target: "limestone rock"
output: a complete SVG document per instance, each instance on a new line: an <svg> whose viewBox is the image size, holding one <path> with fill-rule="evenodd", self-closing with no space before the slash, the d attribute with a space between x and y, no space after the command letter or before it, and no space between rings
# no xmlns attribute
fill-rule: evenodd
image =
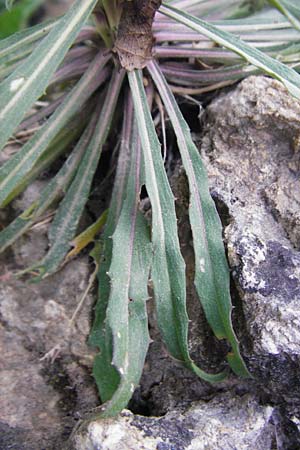
<svg viewBox="0 0 300 450"><path fill-rule="evenodd" d="M299 151L300 129L300 102L291 97L279 82L265 77L250 77L239 84L237 88L213 101L207 110L207 121L201 147L201 151L207 166L212 194L223 216L229 261L237 292L236 324L241 332L243 352L253 375L267 391L291 403L300 405L300 386L299 382L300 360L300 257L299 249L300 237L300 155Z"/></svg>
<svg viewBox="0 0 300 450"><path fill-rule="evenodd" d="M116 418L97 421L90 423L85 431L77 432L73 438L71 446L75 450L195 450L230 450L234 448L241 450L271 450L274 439L274 427L271 421L273 408L269 406L260 406L254 398L248 395L234 397L229 394L220 394L209 402L200 401L196 402L186 409L179 409L171 411L163 417L158 418L133 415L129 411L125 411Z"/></svg>

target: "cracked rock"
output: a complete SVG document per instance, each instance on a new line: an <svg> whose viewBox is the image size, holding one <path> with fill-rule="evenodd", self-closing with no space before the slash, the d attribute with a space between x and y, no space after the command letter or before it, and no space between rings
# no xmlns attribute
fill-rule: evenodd
<svg viewBox="0 0 300 450"><path fill-rule="evenodd" d="M283 399L298 409L300 404L300 386L299 382L300 360L300 257L299 249L300 237L300 146L300 102L291 97L279 82L265 77L250 77L238 85L236 89L217 98L207 109L208 120L201 145L201 151L207 166L212 194L221 211L225 212L225 236L227 244L229 261L239 299L235 316L237 325L242 331L242 348L250 370L261 386L275 398Z"/></svg>
<svg viewBox="0 0 300 450"><path fill-rule="evenodd" d="M159 418L136 416L132 415L129 411L125 411L116 418L97 421L90 423L84 431L79 431L73 438L71 446L75 450L134 450L138 449L149 450L230 450L234 449L245 450L271 450L274 442L274 427L271 420L273 408L269 406L261 407L251 395L245 395L241 397L222 394L208 402L200 401L193 404L185 410L181 409L174 410Z"/></svg>

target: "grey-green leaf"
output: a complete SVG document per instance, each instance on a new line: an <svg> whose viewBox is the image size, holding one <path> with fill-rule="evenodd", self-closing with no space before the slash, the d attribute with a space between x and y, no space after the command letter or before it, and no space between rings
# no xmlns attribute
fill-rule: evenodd
<svg viewBox="0 0 300 450"><path fill-rule="evenodd" d="M114 112L117 102L124 75L123 71L118 72L115 70L108 89L101 113L97 122L93 136L88 146L78 169L77 173L60 206L49 231L50 249L41 262L33 267L40 271L40 276L44 277L56 271L62 261L70 248L71 242L76 232L77 227L85 205L89 195L92 181L101 155L103 145L105 142L109 132Z"/></svg>
<svg viewBox="0 0 300 450"><path fill-rule="evenodd" d="M120 375L117 369L112 365L113 351L112 337L110 328L106 326L106 312L109 300L110 292L110 279L108 275L112 259L112 241L111 237L115 231L126 194L126 185L128 178L130 166L130 141L132 132L133 112L133 107L129 97L127 97L125 102L123 124L121 138L121 143L114 186L110 203L108 217L102 239L102 248L98 276L99 285L98 294L98 299L95 310L95 317L91 333L89 339L89 344L100 349L94 360L93 375L97 384L102 402L106 402L110 400L118 388L120 381Z"/></svg>
<svg viewBox="0 0 300 450"><path fill-rule="evenodd" d="M197 368L190 357L188 347L188 318L186 308L186 293L185 264L180 249L177 231L177 221L176 217L174 199L164 168L160 146L155 130L144 89L141 71L135 70L128 73L129 82L133 98L136 119L138 124L143 153L146 187L152 205L152 227L153 261L151 269L151 276L154 290L158 324L167 348L174 357L196 372L203 378L209 381L218 381L224 377L225 373L215 374L208 374Z"/></svg>
<svg viewBox="0 0 300 450"><path fill-rule="evenodd" d="M51 77L61 62L70 46L79 32L81 27L89 16L97 0L77 0L65 15L38 46L25 62L18 66L14 72L5 80L0 85L0 149L2 149L6 142L20 122L24 116L26 112L43 93Z"/></svg>
<svg viewBox="0 0 300 450"><path fill-rule="evenodd" d="M43 214L47 211L50 206L61 198L66 191L75 174L82 157L89 142L95 126L96 111L90 123L72 152L69 156L64 164L57 174L41 192L38 199L35 201L19 216L4 229L0 233L0 252L2 252L11 245L31 227L34 223L40 219Z"/></svg>
<svg viewBox="0 0 300 450"><path fill-rule="evenodd" d="M0 204L4 206L11 198L11 194L22 181L30 172L36 163L47 150L52 141L59 132L82 106L85 102L104 80L101 76L101 70L110 58L109 55L103 55L99 53L82 78L68 95L50 118L34 135L22 148L19 152L14 155L11 159L0 168Z"/></svg>
<svg viewBox="0 0 300 450"><path fill-rule="evenodd" d="M0 40L0 65L7 62L7 60L11 60L17 58L15 57L21 53L19 52L27 53L38 40L46 36L50 31L57 23L59 19L53 20L42 23L18 32L4 39Z"/></svg>
<svg viewBox="0 0 300 450"><path fill-rule="evenodd" d="M282 82L291 94L300 100L300 76L297 72L278 61L265 54L264 54L254 47L247 44L237 37L232 34L221 30L212 24L204 21L185 12L164 4L160 9L160 12L187 26L203 35L207 36L220 45L233 51L241 56L250 63Z"/></svg>
<svg viewBox="0 0 300 450"><path fill-rule="evenodd" d="M158 66L155 62L149 62L148 68L155 83L165 106L177 137L177 142L189 183L190 199L189 215L193 235L195 258L195 285L208 321L216 336L220 339L227 338L231 345L233 354L229 354L229 360L234 371L238 374L244 376L249 375L238 349L238 343L231 322L231 303L229 287L229 272L222 239L222 227L213 201L210 195L206 171L198 151L192 140L189 128L166 81Z"/></svg>
<svg viewBox="0 0 300 450"><path fill-rule="evenodd" d="M284 2L279 0L268 0L270 4L271 4L277 8L281 13L287 17L287 18L291 23L294 27L296 29L299 31L300 31L300 22L296 16L294 16L292 12L286 7Z"/></svg>
<svg viewBox="0 0 300 450"><path fill-rule="evenodd" d="M116 414L126 407L132 395L140 380L149 343L148 322L146 303L148 292L147 288L152 254L151 249L150 234L145 219L138 210L140 187L141 155L141 148L136 136L136 129L133 134L131 146L131 168L127 183L126 195L116 229L112 237L113 245L111 263L109 270L109 275L111 282L110 293L106 317L106 331L112 339L112 346L113 350L111 363L117 369L120 379L118 386L112 397L102 408L101 417L108 417Z"/></svg>

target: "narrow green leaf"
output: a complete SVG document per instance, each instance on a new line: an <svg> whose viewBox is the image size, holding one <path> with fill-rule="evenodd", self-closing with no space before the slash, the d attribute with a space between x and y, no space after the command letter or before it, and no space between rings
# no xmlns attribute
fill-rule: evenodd
<svg viewBox="0 0 300 450"><path fill-rule="evenodd" d="M86 103L80 112L72 118L56 136L45 150L36 161L30 171L26 172L23 178L19 178L19 182L15 184L15 187L2 205L5 206L8 204L27 187L29 183L36 179L43 171L48 169L51 164L61 155L67 150L71 150L71 145L78 140L87 124L88 117L92 114L95 105L93 100Z"/></svg>
<svg viewBox="0 0 300 450"><path fill-rule="evenodd" d="M43 93L51 77L61 62L70 46L98 0L77 0L65 15L60 20L51 31L47 37L43 40L25 62L18 66L14 72L5 80L0 85L0 149L2 149L8 139L21 121L27 111L33 104Z"/></svg>
<svg viewBox="0 0 300 450"><path fill-rule="evenodd" d="M208 321L218 339L227 338L231 344L234 355L229 357L233 370L240 375L245 376L249 375L240 355L237 340L232 326L231 315L232 310L229 286L229 272L222 239L222 227L213 201L210 195L206 172L198 151L192 140L188 125L183 117L174 97L158 66L155 62L148 63L148 69L157 87L168 114L177 137L177 141L186 173L188 178L190 194L190 202L189 215L193 235L195 258L195 285Z"/></svg>
<svg viewBox="0 0 300 450"><path fill-rule="evenodd" d="M90 108L84 108L76 118L75 118L64 127L51 143L47 149L35 163L31 171L26 173L23 178L19 178L14 187L1 206L5 206L8 204L17 196L41 173L45 170L63 153L70 148L70 146L81 134L86 123L86 117L83 113L90 110Z"/></svg>
<svg viewBox="0 0 300 450"><path fill-rule="evenodd" d="M145 219L138 210L140 187L141 155L140 144L137 140L137 134L135 129L131 145L131 168L128 179L125 198L117 226L112 237L113 245L111 263L109 271L111 286L106 318L106 332L111 336L113 352L111 364L117 369L120 379L118 386L112 397L102 408L101 417L110 417L120 412L128 403L140 379L149 343L148 323L146 307L146 301L148 297L148 291L147 287L152 253L149 232ZM102 373L106 369L105 364L102 368Z"/></svg>
<svg viewBox="0 0 300 450"><path fill-rule="evenodd" d="M100 74L102 68L106 64L110 57L109 55L102 55L99 53L81 79L67 96L52 116L48 120L22 148L22 149L0 168L0 205L6 204L11 194L15 190L17 185L30 173L36 162L41 157L60 130L64 128L66 124L82 106L85 102L99 86L103 80Z"/></svg>
<svg viewBox="0 0 300 450"><path fill-rule="evenodd" d="M190 357L188 347L188 318L186 308L186 293L185 264L181 254L177 232L177 220L175 210L174 198L164 169L160 146L155 130L144 89L141 71L135 70L128 73L128 77L133 98L135 113L142 145L144 162L146 187L152 205L152 241L154 253L151 271L155 297L158 324L167 348L174 357L196 372L199 376L208 381L218 381L224 378L224 373L214 375L205 373L195 366Z"/></svg>
<svg viewBox="0 0 300 450"><path fill-rule="evenodd" d="M300 99L300 75L290 68L280 62L261 52L257 49L245 43L235 36L219 29L213 25L200 19L178 10L170 6L165 5L160 7L160 12L168 16L198 32L210 38L218 44L235 52L252 64L282 82L291 94Z"/></svg>
<svg viewBox="0 0 300 450"><path fill-rule="evenodd" d="M15 135L18 136L18 133L24 130L36 129L40 124L45 122L57 109L62 102L66 97L70 91L66 91L61 94L54 100L49 99L49 102L44 106L35 111L31 114L26 117L20 124L17 129Z"/></svg>
<svg viewBox="0 0 300 450"><path fill-rule="evenodd" d="M13 4L15 0L5 0L5 4L7 9L10 10L13 5Z"/></svg>
<svg viewBox="0 0 300 450"><path fill-rule="evenodd" d="M48 34L53 27L58 23L58 20L51 20L34 26L16 33L9 37L0 41L0 64L3 64L4 58L8 55L12 56L19 52L22 48L23 50L28 47L31 49L32 44Z"/></svg>
<svg viewBox="0 0 300 450"><path fill-rule="evenodd" d="M133 113L133 107L129 97L125 100L124 116L121 137L121 143L115 180L112 196L110 204L108 217L102 240L103 241L101 258L99 266L98 280L99 284L98 299L95 310L95 318L89 340L89 344L100 349L100 353L96 355L94 362L93 373L100 395L102 402L106 402L110 400L120 384L120 375L116 368L111 364L113 356L112 338L110 328L106 326L106 314L110 293L110 279L108 275L112 257L112 241L111 237L115 231L125 197L126 191L126 185L128 177L130 165L130 140L132 131Z"/></svg>
<svg viewBox="0 0 300 450"><path fill-rule="evenodd" d="M47 210L53 203L59 200L66 191L76 172L79 163L83 155L94 130L96 114L95 113L91 122L74 149L62 167L56 175L42 191L38 199L31 204L27 209L8 226L4 230L0 232L0 252L2 252L11 245L31 227Z"/></svg>
<svg viewBox="0 0 300 450"><path fill-rule="evenodd" d="M35 27L25 30L22 32L15 33L8 38L0 40L0 71L1 81L7 77L16 69L17 65L22 63L22 62L34 49L38 44L41 39L45 37L50 30L57 23L53 21L49 21L44 24L43 28L39 25ZM34 29L38 27L38 31Z"/></svg>
<svg viewBox="0 0 300 450"><path fill-rule="evenodd" d="M297 0L281 0L284 5L296 18L300 20L300 8L299 1Z"/></svg>
<svg viewBox="0 0 300 450"><path fill-rule="evenodd" d="M126 347L122 341L122 348L125 357L122 361L119 357L118 362L123 364L118 366L114 356L114 363L118 368L120 376L120 382L117 389L109 402L104 405L101 417L110 417L115 415L121 411L128 403L135 389L138 385L141 377L149 344L148 319L146 307L146 301L148 297L147 286L150 266L151 252L151 245L149 239L149 232L144 217L138 212L135 225L135 239L133 245L132 265L131 269L129 295L123 298L123 302L127 302L127 313L128 326ZM113 314L119 317L119 321L114 320L115 324L120 323L123 318L116 306L109 308L110 318ZM118 333L114 340L114 344L120 353L120 341ZM124 253L124 240L121 245L122 249ZM123 233L123 237L128 240L128 236Z"/></svg>
<svg viewBox="0 0 300 450"><path fill-rule="evenodd" d="M78 169L77 173L60 206L49 231L50 249L42 261L34 266L40 273L40 277L45 277L56 271L62 261L70 248L70 244L75 235L78 224L90 192L91 185L102 151L102 147L105 142L109 132L120 89L124 76L124 71L119 72L115 71L110 83L100 116L97 123L93 136L88 146Z"/></svg>
<svg viewBox="0 0 300 450"><path fill-rule="evenodd" d="M282 2L279 0L268 0L270 4L274 6L284 15L285 15L290 22L293 26L293 27L299 31L300 31L300 23L298 19L294 16L292 12L290 12L288 8L285 6L284 2Z"/></svg>

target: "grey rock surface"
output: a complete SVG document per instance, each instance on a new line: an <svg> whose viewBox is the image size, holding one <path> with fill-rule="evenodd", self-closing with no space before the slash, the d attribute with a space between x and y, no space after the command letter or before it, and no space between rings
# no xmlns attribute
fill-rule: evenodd
<svg viewBox="0 0 300 450"><path fill-rule="evenodd" d="M23 450L59 449L70 433L74 423L74 414L96 406L99 401L91 375L92 353L86 342L90 326L90 316L93 299L89 294L80 314L71 326L70 319L87 285L89 274L89 267L86 259L82 258L72 262L54 276L37 284L33 284L13 278L5 265L0 265L1 269L0 300L0 365L1 369L0 388L1 407L0 412L1 431L0 436L0 449L14 449ZM25 260L36 251L30 251L31 244L38 246L38 234L34 233L34 241L29 245L32 235L27 237L24 247L19 242L18 259L24 254Z"/></svg>
<svg viewBox="0 0 300 450"><path fill-rule="evenodd" d="M299 147L300 125L300 104L288 94L279 82L263 77L250 77L229 92L218 97L208 106L199 147L208 171L211 190L224 225L224 238L233 279L232 296L235 306L233 314L234 323L247 364L253 376L252 380L242 381L232 377L226 382L212 386L198 379L167 358L153 326L155 341L148 356L139 393L155 413L162 414L180 404L203 398L209 399L223 390L234 392L256 392L266 401L280 405L280 420L275 420L282 445L278 442L278 449L300 448L300 435L289 419L299 424L300 390L299 376L300 370L299 348L300 340L300 265L299 242L300 194L300 158ZM213 337L205 322L201 308L193 287L193 253L187 215L188 195L185 177L180 167L173 177L173 189L178 200L179 230L187 267L188 285L188 311L192 320L190 328L190 346L194 359L207 370L217 370L226 350ZM286 440L284 433L291 426L291 439Z"/></svg>
<svg viewBox="0 0 300 450"><path fill-rule="evenodd" d="M244 354L252 373L267 391L299 407L300 403L300 385L299 381L300 361L300 257L299 249L300 237L300 103L289 95L279 82L265 77L250 77L239 84L235 90L217 98L207 109L207 119L201 150L207 165L212 193L224 219L228 256L237 294L236 324L240 329Z"/></svg>
<svg viewBox="0 0 300 450"><path fill-rule="evenodd" d="M246 361L254 378L250 380L241 380L232 375L228 380L213 386L199 379L167 355L156 328L153 304L149 301L151 344L140 386L129 406L135 414L126 411L116 419L91 423L86 431L77 431L72 438L71 449L91 449L220 450L226 449L295 450L300 449L300 301L300 207L300 104L286 93L280 83L264 77L251 77L216 99L208 106L199 147L208 170L211 191L224 224L224 235L233 282L232 295L235 304L234 323ZM47 247L46 224L39 226L18 241L0 262L1 369L0 448L22 450L61 449L73 426L76 414L97 406L99 402L91 374L93 352L85 345L90 326L93 296L89 295L74 325L70 328L70 319L79 299L87 285L90 269L87 258L82 257L72 261L54 276L37 285L13 278L11 273L42 257ZM187 218L188 196L186 180L181 168L177 168L172 179L174 193L177 198L180 237L187 266L189 315L192 320L190 330L190 347L193 357L203 369L215 371L220 370L228 347L222 342L217 342L207 325L193 285L193 260L192 239ZM15 212L26 207L40 187L38 181L14 205Z"/></svg>
<svg viewBox="0 0 300 450"><path fill-rule="evenodd" d="M118 418L92 422L84 431L80 431L73 437L72 446L74 450L205 450L271 450L275 439L274 427L271 421L273 408L269 406L261 407L252 396L246 395L240 397L229 394L220 394L209 402L200 401L193 404L186 409L179 409L171 411L161 418L154 418L135 415L125 410Z"/></svg>

